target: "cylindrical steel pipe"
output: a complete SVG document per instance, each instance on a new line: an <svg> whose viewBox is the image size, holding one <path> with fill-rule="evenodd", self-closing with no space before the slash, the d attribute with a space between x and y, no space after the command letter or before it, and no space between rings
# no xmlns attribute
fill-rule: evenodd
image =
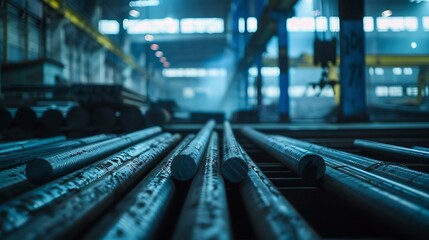
<svg viewBox="0 0 429 240"><path fill-rule="evenodd" d="M52 239L71 238L80 232L79 231L92 222L104 211L112 204L120 198L134 184L142 178L142 176L174 146L180 138L180 135L176 135L169 138L165 141L151 146L142 154L137 157L132 161L129 161L95 181L91 184L71 194L68 198L46 207L35 213L27 223L20 228L6 234L3 239Z"/></svg>
<svg viewBox="0 0 429 240"><path fill-rule="evenodd" d="M112 138L112 136L102 134L93 136L79 139L68 140L44 145L39 148L34 147L26 150L12 152L4 155L0 155L0 169L4 169L27 163L28 161L32 160L37 157L43 156L68 150L89 144L98 142Z"/></svg>
<svg viewBox="0 0 429 240"><path fill-rule="evenodd" d="M324 188L358 207L364 209L367 213L380 219L384 222L391 225L393 230L402 232L408 238L429 239L429 233L426 229L429 229L429 209L407 199L401 197L389 191L374 186L371 182L362 181L361 176L357 175L349 169L341 167L333 168L328 165L323 181Z"/></svg>
<svg viewBox="0 0 429 240"><path fill-rule="evenodd" d="M0 149L0 157L7 156L5 155L13 154L14 152L42 146L49 144L51 144L57 142L65 141L67 137L63 136L57 136L48 138L43 139L33 140L27 142L14 144L4 148Z"/></svg>
<svg viewBox="0 0 429 240"><path fill-rule="evenodd" d="M26 169L26 175L29 180L34 183L44 183L69 173L112 154L120 150L161 132L161 128L157 127L152 127L111 139L105 141L84 146L68 151L43 157L44 158L36 158L28 163Z"/></svg>
<svg viewBox="0 0 429 240"><path fill-rule="evenodd" d="M399 157L403 158L409 161L417 161L427 163L429 163L429 153L419 150L398 146L366 140L356 139L354 141L354 145L362 149L369 151L383 154L388 156Z"/></svg>
<svg viewBox="0 0 429 240"><path fill-rule="evenodd" d="M163 217L166 212L175 190L175 185L171 176L171 163L176 156L189 144L194 137L193 135L189 135L159 164L122 200L114 207L113 211L109 211L84 239L112 239L116 238L131 239L152 239L161 222Z"/></svg>
<svg viewBox="0 0 429 240"><path fill-rule="evenodd" d="M348 173L363 182L368 183L376 187L389 192L401 198L406 199L423 207L429 208L429 193L414 188L380 176L338 161L325 156L325 161L327 165L334 169L342 168L341 169L342 172Z"/></svg>
<svg viewBox="0 0 429 240"><path fill-rule="evenodd" d="M412 170L405 167L376 160L329 148L283 136L272 136L275 141L284 142L298 146L308 150L339 161L357 167L366 171L371 172L384 177L425 191L429 191L429 174L424 173Z"/></svg>
<svg viewBox="0 0 429 240"><path fill-rule="evenodd" d="M127 162L137 158L146 157L148 151L155 146L166 144L164 142L172 138L170 133L164 133L151 139L135 145L98 162L92 164L86 167L33 190L13 199L6 203L0 206L0 232L12 231L28 221L32 214L49 205L60 200L78 190L83 188L108 174L110 174L117 168Z"/></svg>
<svg viewBox="0 0 429 240"><path fill-rule="evenodd" d="M228 121L224 121L223 144L223 155L222 166L221 170L222 174L227 181L234 183L238 183L244 180L247 175L248 167L245 161L241 148L238 143L234 136L230 123Z"/></svg>
<svg viewBox="0 0 429 240"><path fill-rule="evenodd" d="M194 178L191 185L177 225L174 233L173 238L178 240L185 239L193 239L197 240L204 239L231 239L231 232L229 223L228 210L225 187L224 182L220 174L220 163L218 145L218 137L215 131L211 137L204 163L204 166L200 168L197 174ZM246 175L247 173L247 163L246 165Z"/></svg>
<svg viewBox="0 0 429 240"><path fill-rule="evenodd" d="M269 136L259 132L249 127L243 127L241 130L242 134L247 137L251 140L257 145L262 148L266 151L271 154L279 161L296 173L301 176L308 179L319 179L323 177L325 169L325 163L322 157L310 151L303 149L292 144L287 144L277 141L276 141Z"/></svg>
<svg viewBox="0 0 429 240"><path fill-rule="evenodd" d="M429 148L425 147L417 146L413 146L412 148L417 150L424 151L429 153Z"/></svg>
<svg viewBox="0 0 429 240"><path fill-rule="evenodd" d="M196 173L200 162L203 157L209 141L210 140L210 136L215 126L215 121L210 119L198 133L196 136L189 144L180 154L176 156L171 165L172 176L176 179L180 181L186 181L191 179Z"/></svg>
<svg viewBox="0 0 429 240"><path fill-rule="evenodd" d="M252 224L259 239L320 239L316 233L283 196L246 153L244 153L249 168L248 177L240 185L240 191Z"/></svg>

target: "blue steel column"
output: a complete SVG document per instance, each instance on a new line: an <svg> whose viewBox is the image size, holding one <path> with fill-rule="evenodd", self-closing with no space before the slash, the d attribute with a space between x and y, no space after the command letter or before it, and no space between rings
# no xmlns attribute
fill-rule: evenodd
<svg viewBox="0 0 429 240"><path fill-rule="evenodd" d="M364 0L356 0L352 1L346 0L339 0L340 34L340 83L341 87L340 94L340 98L339 121L345 122L360 121L367 120L365 89L365 48L364 44L365 40L363 27L364 7Z"/></svg>
<svg viewBox="0 0 429 240"><path fill-rule="evenodd" d="M262 56L259 56L257 59L257 75L255 83L256 94L257 102L257 110L261 111L262 109L262 98L263 100L262 91L263 80L262 73L262 69L263 65L262 60Z"/></svg>
<svg viewBox="0 0 429 240"><path fill-rule="evenodd" d="M289 70L288 47L288 36L286 27L286 23L287 17L282 16L277 19L278 41L278 63L280 71L279 80L280 95L279 100L279 122L289 122L289 96L288 92L289 84L289 76L288 72Z"/></svg>

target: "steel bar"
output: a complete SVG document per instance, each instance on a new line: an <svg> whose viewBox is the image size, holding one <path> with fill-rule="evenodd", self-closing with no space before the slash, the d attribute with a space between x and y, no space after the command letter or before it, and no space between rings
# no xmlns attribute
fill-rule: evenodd
<svg viewBox="0 0 429 240"><path fill-rule="evenodd" d="M429 239L429 231L426 230L429 228L429 209L407 199L400 197L387 190L375 186L369 181L362 181L362 177L349 169L350 168L338 167L333 168L328 165L323 181L324 188L360 208L366 210L367 213L390 225L393 230L397 232L401 232L406 238L419 239Z"/></svg>
<svg viewBox="0 0 429 240"><path fill-rule="evenodd" d="M16 151L20 151L26 149L43 146L44 145L62 141L66 140L66 137L64 136L55 136L57 137L53 137L42 139L37 140L33 141L34 140L22 143L17 143L16 145L12 145L8 147L0 149L0 154L4 155L5 154L9 154L12 152Z"/></svg>
<svg viewBox="0 0 429 240"><path fill-rule="evenodd" d="M180 140L180 135L162 137L165 141L158 141L149 140L150 143L141 145L138 149L143 152L124 162L123 158L127 155L125 151L115 157L106 160L94 165L72 178L65 177L66 182L57 180L54 185L50 184L50 188L41 188L45 192L32 191L32 196L28 195L1 206L2 228L5 238L16 238L20 236L24 239L35 239L40 238L47 239L60 238L70 234L77 234L73 231L79 229L91 221L117 199L135 183L158 161ZM130 148L130 152L136 153L136 149ZM53 202L52 197L57 197Z"/></svg>
<svg viewBox="0 0 429 240"><path fill-rule="evenodd" d="M0 171L0 203L4 202L13 197L29 189L31 184L29 184L25 176L25 166L21 165L16 167Z"/></svg>
<svg viewBox="0 0 429 240"><path fill-rule="evenodd" d="M172 176L179 181L183 181L190 180L196 173L200 162L203 157L209 141L210 140L210 136L215 126L215 121L210 119L198 133L196 136L189 144L180 154L176 156L171 165Z"/></svg>
<svg viewBox="0 0 429 240"><path fill-rule="evenodd" d="M130 146L161 132L161 128L157 127L152 127L111 139L81 147L68 151L50 155L42 158L36 158L28 163L26 169L26 175L29 181L35 183L45 183L59 177L69 173L112 154L122 149Z"/></svg>
<svg viewBox="0 0 429 240"><path fill-rule="evenodd" d="M253 227L259 239L320 239L315 232L306 222L263 173L246 153L244 153L249 168L248 177L240 185L240 191L243 199Z"/></svg>
<svg viewBox="0 0 429 240"><path fill-rule="evenodd" d="M218 137L215 131L211 137L203 167L201 167L192 181L188 194L172 239L193 239L197 240L202 239L231 239L231 233L228 214L228 209L224 182L220 173L220 162L218 150ZM245 172L247 175L247 163Z"/></svg>
<svg viewBox="0 0 429 240"><path fill-rule="evenodd" d="M429 208L429 193L422 191L386 178L380 176L352 166L327 157L326 156L325 161L327 165L334 169L338 169L341 168L341 171L348 173L358 179L362 181L370 184L385 191L386 191L398 196L398 197L406 199L423 207Z"/></svg>
<svg viewBox="0 0 429 240"><path fill-rule="evenodd" d="M411 148L422 151L429 152L429 148L425 147L418 146L414 146Z"/></svg>
<svg viewBox="0 0 429 240"><path fill-rule="evenodd" d="M8 142L0 143L0 148L1 150L13 146L26 143L33 141L37 141L40 139L32 138L34 139L29 139L16 141L12 141Z"/></svg>
<svg viewBox="0 0 429 240"><path fill-rule="evenodd" d="M427 163L429 163L429 153L423 151L389 144L381 143L373 141L358 139L354 140L354 145L364 150L379 153L387 156L398 157L403 158L408 161L417 161Z"/></svg>
<svg viewBox="0 0 429 240"><path fill-rule="evenodd" d="M106 214L103 218L84 239L111 239L115 238L130 239L152 239L162 220L173 197L176 188L171 173L171 163L176 156L189 144L194 137L193 135L189 135L159 164L119 203L114 208L114 210Z"/></svg>
<svg viewBox="0 0 429 240"><path fill-rule="evenodd" d="M98 142L112 138L113 137L109 135L102 134L84 138L69 140L43 145L43 147L36 147L25 150L20 151L16 151L0 155L0 169L4 169L16 166L27 163L29 161L34 159L34 158L64 151L89 144Z"/></svg>
<svg viewBox="0 0 429 240"><path fill-rule="evenodd" d="M241 130L242 134L250 139L259 146L271 154L279 161L296 173L301 176L308 179L319 179L323 177L325 169L325 163L322 157L312 152L299 147L292 144L286 144L282 142L276 141L270 137L253 129L249 127L243 127Z"/></svg>
<svg viewBox="0 0 429 240"><path fill-rule="evenodd" d="M429 192L429 174L424 173L412 170L405 167L376 160L329 148L291 138L280 136L273 136L273 139L280 142L284 142L298 146L308 150L336 160L343 163L346 163L364 170L384 177L401 183L409 186Z"/></svg>
<svg viewBox="0 0 429 240"><path fill-rule="evenodd" d="M224 121L223 144L223 158L221 171L224 178L228 181L234 183L238 183L244 180L247 175L248 167L244 159L243 152L242 154L241 148L234 136L230 123L228 121Z"/></svg>
<svg viewBox="0 0 429 240"><path fill-rule="evenodd" d="M32 191L26 193L0 206L0 231L11 231L26 222L33 213L48 205L61 199L75 191L81 189L104 176L126 162L131 160L143 154L151 148L172 137L170 133L164 133L154 138L133 146L111 156L99 162L89 165L89 166L40 187Z"/></svg>

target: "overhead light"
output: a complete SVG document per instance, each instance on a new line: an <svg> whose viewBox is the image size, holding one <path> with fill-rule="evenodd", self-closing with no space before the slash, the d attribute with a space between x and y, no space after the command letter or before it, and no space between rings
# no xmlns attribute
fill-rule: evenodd
<svg viewBox="0 0 429 240"><path fill-rule="evenodd" d="M154 36L149 34L145 35L145 40L149 42L153 41L154 40Z"/></svg>
<svg viewBox="0 0 429 240"><path fill-rule="evenodd" d="M164 57L161 57L160 60L161 63L166 63L167 61L168 60Z"/></svg>
<svg viewBox="0 0 429 240"><path fill-rule="evenodd" d="M169 62L165 62L164 64L163 62L163 67L165 68L169 68L171 64Z"/></svg>
<svg viewBox="0 0 429 240"><path fill-rule="evenodd" d="M152 49L150 50L157 51L159 49L159 45L157 44L151 44L150 48Z"/></svg>
<svg viewBox="0 0 429 240"><path fill-rule="evenodd" d="M160 4L159 0L139 0L135 1L130 1L129 6L132 7L145 7L158 6Z"/></svg>
<svg viewBox="0 0 429 240"><path fill-rule="evenodd" d="M411 48L415 49L416 47L417 49L417 43L416 42L412 42L411 44Z"/></svg>
<svg viewBox="0 0 429 240"><path fill-rule="evenodd" d="M134 9L133 9L129 11L129 15L133 17L139 17L140 16L140 12Z"/></svg>
<svg viewBox="0 0 429 240"><path fill-rule="evenodd" d="M382 17L389 17L393 15L391 14L393 14L391 10L386 10L381 13Z"/></svg>
<svg viewBox="0 0 429 240"><path fill-rule="evenodd" d="M155 54L155 56L159 58L163 57L163 52L161 51L156 51Z"/></svg>

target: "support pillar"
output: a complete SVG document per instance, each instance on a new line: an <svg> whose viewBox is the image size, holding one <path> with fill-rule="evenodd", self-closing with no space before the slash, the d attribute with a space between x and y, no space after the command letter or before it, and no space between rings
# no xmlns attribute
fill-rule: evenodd
<svg viewBox="0 0 429 240"><path fill-rule="evenodd" d="M3 21L3 62L4 64L8 63L8 22L8 2L9 1L6 0L2 1Z"/></svg>
<svg viewBox="0 0 429 240"><path fill-rule="evenodd" d="M278 42L278 53L279 51L278 59L278 63L280 71L279 78L279 87L280 91L279 104L279 122L289 122L289 96L288 92L289 84L289 69L288 46L288 35L286 27L286 22L287 18L281 15L277 20Z"/></svg>
<svg viewBox="0 0 429 240"><path fill-rule="evenodd" d="M263 97L262 96L262 87L263 83L262 72L263 63L262 62L262 56L259 56L257 60L257 75L255 83L256 94L257 104L257 110L261 111L263 106L262 101Z"/></svg>
<svg viewBox="0 0 429 240"><path fill-rule="evenodd" d="M367 120L365 86L365 40L363 27L364 7L364 0L349 1L345 0L339 0L340 36L340 82L341 86L339 114L339 121L344 122L348 122L363 121Z"/></svg>

